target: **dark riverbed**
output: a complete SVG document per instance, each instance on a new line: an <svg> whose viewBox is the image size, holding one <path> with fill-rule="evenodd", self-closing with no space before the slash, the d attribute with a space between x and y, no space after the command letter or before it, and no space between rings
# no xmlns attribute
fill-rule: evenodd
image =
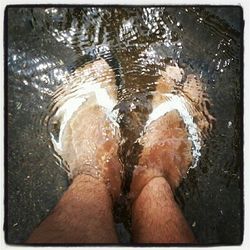
<svg viewBox="0 0 250 250"><path fill-rule="evenodd" d="M142 102L143 111L143 97L151 87L147 79L156 75L157 70L163 68L170 60L174 60L188 72L198 74L204 82L212 103L211 112L217 121L213 131L202 151L202 156L197 168L191 170L176 194L176 198L182 209L200 244L239 244L242 239L242 146L241 142L242 128L242 60L241 56L242 46L242 10L238 7L157 7L150 8L114 7L81 7L74 8L32 8L8 7L5 14L6 22L5 28L7 71L5 86L6 92L6 103L7 143L5 148L7 155L5 162L6 188L6 238L9 243L22 243L29 235L35 226L44 218L55 205L68 185L66 173L61 169L53 155L46 129L42 122L48 111L48 106L53 91L60 85L64 73L72 71L78 66L102 55L116 71L118 80L124 88L118 95L121 101L131 102L135 92ZM124 121L125 133L132 143L139 132ZM129 242L129 236L119 224L121 242ZM134 80L126 80L128 75ZM148 51L146 55L141 52Z"/></svg>

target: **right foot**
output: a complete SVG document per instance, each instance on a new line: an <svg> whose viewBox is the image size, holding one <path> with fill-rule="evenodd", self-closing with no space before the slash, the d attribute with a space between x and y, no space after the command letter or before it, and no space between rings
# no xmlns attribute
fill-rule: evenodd
<svg viewBox="0 0 250 250"><path fill-rule="evenodd" d="M115 74L104 59L100 59L96 61L79 68L67 78L67 83L60 88L55 94L52 109L53 114L48 121L50 128L57 127L58 137L51 129L50 133L54 149L63 161L70 179L74 179L79 175L88 175L104 182L107 186L113 198L116 199L120 193L122 167L118 157L118 146L120 138L119 129L116 120L116 112L114 108L117 103L116 97Z"/></svg>
<svg viewBox="0 0 250 250"><path fill-rule="evenodd" d="M187 173L190 167L195 167L200 156L200 151L202 144L202 139L208 132L211 128L211 122L214 118L208 113L205 102L209 102L203 90L201 81L195 75L188 75L186 80L183 84L181 90L178 89L183 78L184 71L177 66L167 66L166 71L162 72L162 76L158 81L157 87L152 102L153 110L150 115L143 134L139 141L144 146L138 164L134 170L130 190L130 196L132 200L138 196L145 185L152 179L156 177L164 177L170 185L173 191L178 186Z"/></svg>

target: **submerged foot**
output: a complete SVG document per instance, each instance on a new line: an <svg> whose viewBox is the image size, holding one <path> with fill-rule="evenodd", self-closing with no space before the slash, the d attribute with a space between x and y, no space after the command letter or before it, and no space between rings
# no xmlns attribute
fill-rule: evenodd
<svg viewBox="0 0 250 250"><path fill-rule="evenodd" d="M49 120L49 128L54 127L58 128L57 134L51 130L50 131L52 142L55 150L61 158L68 173L70 180L81 174L89 175L105 182L113 198L117 198L120 193L122 167L117 154L120 137L118 127L116 123L116 112L113 107L117 104L116 98L115 75L105 60L101 59L77 69L74 73L67 78L67 83L56 92L54 96L54 102L52 106L52 114L54 110L54 114Z"/></svg>
<svg viewBox="0 0 250 250"><path fill-rule="evenodd" d="M135 199L140 193L144 186L152 179L156 177L164 177L170 185L173 191L178 186L187 173L190 167L196 167L200 156L200 152L203 142L203 138L208 134L212 127L212 122L214 119L207 110L208 98L203 89L203 85L199 78L194 75L188 75L184 82L184 71L177 66L168 66L162 74L157 83L156 91L153 94L153 99L152 103L153 109L145 126L144 133L139 140L143 147L142 153L139 158L139 163L135 167L131 184L131 199Z"/></svg>

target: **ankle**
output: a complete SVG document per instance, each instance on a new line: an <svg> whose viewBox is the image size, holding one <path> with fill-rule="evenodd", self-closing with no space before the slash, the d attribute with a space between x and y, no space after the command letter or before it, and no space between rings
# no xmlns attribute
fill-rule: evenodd
<svg viewBox="0 0 250 250"><path fill-rule="evenodd" d="M132 181L130 187L130 191L129 198L132 202L137 199L140 194L144 188L146 186L155 178L161 178L165 180L165 179L162 173L157 169L153 168L149 168L146 166L137 166L134 171Z"/></svg>
<svg viewBox="0 0 250 250"><path fill-rule="evenodd" d="M81 173L79 173L73 177L71 186L77 187L78 188L82 186L94 187L92 189L93 191L98 190L100 190L97 192L103 193L101 194L106 193L110 196L113 203L116 201L120 194L121 190L121 176L117 174L116 174L112 171L115 166L107 169L111 172L109 172L109 176L107 173L96 176L91 174ZM118 171L117 169L116 172Z"/></svg>

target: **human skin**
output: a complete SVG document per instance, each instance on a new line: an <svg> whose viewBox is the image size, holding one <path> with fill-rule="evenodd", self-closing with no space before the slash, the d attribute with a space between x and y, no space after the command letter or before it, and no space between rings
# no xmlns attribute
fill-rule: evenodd
<svg viewBox="0 0 250 250"><path fill-rule="evenodd" d="M112 211L112 198L105 185L105 184L94 178L86 175L79 175L73 181L56 206L49 215L32 233L26 243L32 244L47 243L53 244L68 243L118 243L118 238L115 229ZM136 243L196 243L195 239L187 223L174 199L172 191L167 181L162 177L156 177L148 182L132 205L132 223L133 241Z"/></svg>
<svg viewBox="0 0 250 250"><path fill-rule="evenodd" d="M105 184L93 177L83 174L77 176L62 197L56 206L49 215L32 233L26 243L32 244L47 243L101 243L117 243L118 239L116 234L112 212L112 198Z"/></svg>
<svg viewBox="0 0 250 250"><path fill-rule="evenodd" d="M132 223L133 239L135 243L194 243L195 239L187 223L174 199L172 190L176 188L181 181L182 173L186 172L190 159L190 152L191 146L187 139L187 135L184 127L176 112L165 115L165 116L151 126L150 133L145 136L146 142L139 163L142 165L134 171L131 187L131 193L134 193L132 208ZM100 179L89 176L85 174L79 174L74 178L72 183L50 215L34 230L27 243L117 243L118 239L115 230L112 212L112 198L116 197L120 189L108 189L104 182ZM111 161L106 167L106 173L111 177L115 172L107 170L121 169L118 161ZM101 147L102 155L110 151L110 147ZM176 164L182 164L182 169L178 168ZM166 128L160 130L163 123ZM180 156L174 157L175 153ZM166 138L165 142L162 138ZM157 144L160 140L161 144Z"/></svg>
<svg viewBox="0 0 250 250"><path fill-rule="evenodd" d="M148 128L142 140L144 147L140 156L139 162L134 171L130 189L130 196L132 203L132 225L133 241L136 243L195 243L196 241L194 236L180 209L174 199L173 191L178 187L186 173L191 162L191 144L188 139L188 135L183 122L176 111L172 111L151 124Z"/></svg>
<svg viewBox="0 0 250 250"><path fill-rule="evenodd" d="M112 127L112 122L107 116L108 111L106 106L99 105L97 99L97 94L94 90L86 92L92 86L87 86L95 83L95 89L99 87L98 98L101 90L101 97L104 91L110 98L110 103L115 104L116 97L115 76L108 64L104 59L99 59L77 69L65 79L65 84L58 88L53 97L52 102L52 116L47 119L52 124L60 125L60 129L59 138L57 143L53 140L54 149L63 160L68 174L72 182L56 206L49 215L32 233L26 243L112 243L118 242L114 224L112 212L114 203L120 194L122 167L117 154L119 139L119 134L117 128ZM81 91L88 93L87 98L73 113L68 101L76 101L74 94L80 95Z"/></svg>
<svg viewBox="0 0 250 250"><path fill-rule="evenodd" d="M173 193L170 186L164 177L157 177L150 180L143 189L138 197L134 202L132 206L132 223L133 241L136 243L196 243L195 238L180 209L174 199Z"/></svg>
<svg viewBox="0 0 250 250"><path fill-rule="evenodd" d="M118 239L115 230L112 213L113 201L120 195L121 177L121 168L117 154L118 144L118 138L111 133L109 122L100 108L90 105L75 114L65 131L64 151L60 153L69 164L73 179L72 183L50 215L34 231L26 243L117 243ZM180 209L174 199L174 191L179 185L185 175L192 161L191 143L188 139L188 134L184 122L174 109L150 125L142 139L143 149L139 162L134 171L130 191L130 198L132 202L132 230L134 243L196 243L196 240ZM183 91L188 96L191 92L191 99L198 111L203 92L195 91L199 85L195 77L189 76ZM166 93L171 91L173 78L177 79L180 73L172 68L170 72L166 71L165 79L161 78L158 85L158 92ZM194 116L198 122L198 126L201 131L208 129L210 124L204 117L203 112L196 112ZM154 95L153 106L158 104L163 100L161 95ZM101 179L86 175L86 171L95 175L96 170ZM197 101L192 100L195 95ZM107 129L103 135L103 128ZM86 141L90 146L86 148ZM82 127L87 128L82 131Z"/></svg>
<svg viewBox="0 0 250 250"><path fill-rule="evenodd" d="M178 186L182 179L182 175L187 171L191 158L191 147L190 143L187 139L187 133L183 123L175 111L166 115L150 126L147 133L144 137L144 148L139 163L140 166L134 170L131 188L131 194L134 194L132 208L132 223L133 239L135 243L194 243L195 240L189 227L178 206L174 200L172 191ZM118 196L119 192L120 181L111 181L113 188L108 189L102 179L94 178L81 173L74 178L72 183L59 202L53 211L34 231L26 243L118 243L112 213L112 199ZM116 157L107 163L103 164L99 161L94 160L97 155L100 160L102 155L110 154L115 156L116 140L110 140L112 147L99 147L99 151L94 154L91 151L91 162L98 162L105 167L105 179L112 179L117 176L121 167ZM74 130L76 134L72 141L77 141L82 142L85 140L79 139L83 136L87 137L93 134L102 134L98 128L103 127L95 125L90 127L91 131L78 133ZM103 123L104 120L100 112L97 110L88 114L99 114L97 119L93 116L88 115L88 123L95 124ZM82 164L79 155L76 157L71 156L72 164ZM84 149L84 145L80 143L77 151ZM74 125L74 120L70 123L76 128L79 126ZM96 143L102 141L100 137ZM78 117L84 116L79 113ZM114 151L109 149L114 147Z"/></svg>

